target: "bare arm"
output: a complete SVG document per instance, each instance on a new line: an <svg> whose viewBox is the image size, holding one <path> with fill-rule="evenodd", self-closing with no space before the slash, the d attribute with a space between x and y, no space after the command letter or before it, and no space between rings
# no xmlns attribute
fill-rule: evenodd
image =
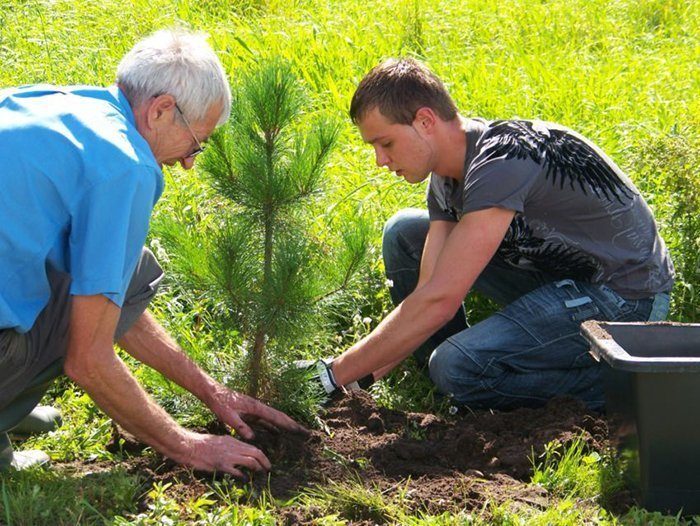
<svg viewBox="0 0 700 526"><path fill-rule="evenodd" d="M383 320L375 330L336 359L333 364L333 370L337 383L344 385L365 375L406 358L413 350L450 319L477 278L497 250L514 215L514 211L495 208L467 213L448 235L435 263L434 269L426 283L411 294Z"/></svg>
<svg viewBox="0 0 700 526"><path fill-rule="evenodd" d="M270 469L270 463L263 453L256 448L228 436L205 435L189 432L180 426L146 394L114 351L112 340L120 310L106 298L99 296L75 296L72 303L69 343L64 368L67 375L85 390L102 409L125 429L170 458L198 469L225 471L242 477L242 472L235 466L242 466L255 470Z"/></svg>
<svg viewBox="0 0 700 526"><path fill-rule="evenodd" d="M429 281L441 252L448 237L455 227L456 223L445 221L431 221L422 254L421 259L419 278L418 282L416 286L416 290L420 289L423 285ZM397 366L404 359L402 358L394 362L384 366L377 370L373 374L375 380L382 378Z"/></svg>
<svg viewBox="0 0 700 526"><path fill-rule="evenodd" d="M416 288L418 290L429 281L432 276L439 257L448 238L458 223L443 221L431 221L427 235L421 259L419 279Z"/></svg>
<svg viewBox="0 0 700 526"><path fill-rule="evenodd" d="M192 393L205 403L217 416L222 421L232 427L246 439L254 438L254 434L243 418L261 421L274 427L294 432L307 432L304 428L283 413L267 406L253 398L230 390L210 377L185 354L149 312L145 312L119 341L120 345L136 359L158 371L171 380Z"/></svg>

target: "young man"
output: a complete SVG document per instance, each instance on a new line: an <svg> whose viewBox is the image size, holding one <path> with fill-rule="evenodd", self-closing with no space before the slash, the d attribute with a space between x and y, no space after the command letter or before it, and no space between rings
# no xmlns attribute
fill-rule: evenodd
<svg viewBox="0 0 700 526"><path fill-rule="evenodd" d="M221 63L202 35L163 30L138 43L119 64L116 85L109 88L32 86L0 91L0 155L4 161L0 179L0 333L0 468L21 467L48 459L40 453L13 452L6 433L33 410L52 378L62 371L84 389L104 411L129 432L167 456L198 469L223 471L242 476L240 469L269 470L270 462L259 449L230 437L194 433L183 428L149 398L113 350L116 340L127 352L199 397L220 419L248 439L254 435L243 419L249 417L292 432L304 429L282 413L218 384L186 357L146 309L163 274L151 253L143 248L151 212L163 189L162 164L191 168L207 137L228 118L232 96Z"/></svg>
<svg viewBox="0 0 700 526"><path fill-rule="evenodd" d="M427 197L428 211L403 210L390 219L384 230L383 251L387 276L393 283L391 294L397 307L373 332L333 361L320 376L330 389L361 379L379 378L415 350L419 360L429 357L429 375L439 390L459 404L500 409L541 405L554 396L573 395L594 408L603 407L598 368L578 330L584 320L644 321L665 319L673 280L673 266L651 212L632 182L609 157L587 139L561 126L545 122L520 120L491 122L461 117L441 81L417 60L388 60L367 73L352 98L350 113L364 140L375 149L376 161L413 185L430 178ZM472 327L467 326L461 301L472 288L502 304L502 310Z"/></svg>

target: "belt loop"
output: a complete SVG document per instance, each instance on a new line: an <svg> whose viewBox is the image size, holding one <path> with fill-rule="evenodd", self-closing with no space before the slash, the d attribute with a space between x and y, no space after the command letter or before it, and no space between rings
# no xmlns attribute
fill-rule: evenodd
<svg viewBox="0 0 700 526"><path fill-rule="evenodd" d="M569 279L566 279L562 280L555 282L555 286L558 288L560 288L566 285L570 285L573 286L574 284L573 280Z"/></svg>
<svg viewBox="0 0 700 526"><path fill-rule="evenodd" d="M662 321L666 319L669 311L670 299L670 293L658 293L653 296L653 301L651 311L648 318L648 321Z"/></svg>

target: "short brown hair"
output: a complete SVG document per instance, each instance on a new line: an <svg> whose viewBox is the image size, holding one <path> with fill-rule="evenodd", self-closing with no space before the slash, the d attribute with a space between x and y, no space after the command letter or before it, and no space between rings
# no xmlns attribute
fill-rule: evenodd
<svg viewBox="0 0 700 526"><path fill-rule="evenodd" d="M353 123L357 124L370 110L377 107L382 115L397 124L411 124L418 110L422 107L428 107L435 111L440 118L446 121L454 119L458 112L442 81L422 63L412 58L390 59L376 66L362 79L352 98L349 113Z"/></svg>

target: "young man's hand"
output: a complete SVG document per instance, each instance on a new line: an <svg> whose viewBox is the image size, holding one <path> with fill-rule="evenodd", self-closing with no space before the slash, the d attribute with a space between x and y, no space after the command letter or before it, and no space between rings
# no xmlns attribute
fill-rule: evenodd
<svg viewBox="0 0 700 526"><path fill-rule="evenodd" d="M342 386L337 383L333 371L333 361L330 359L319 359L314 362L299 362L301 366L310 369L313 373L312 380L318 383L323 392L330 398L335 394L349 391L366 390L373 384L375 380L373 374L367 375L361 379L354 381Z"/></svg>

